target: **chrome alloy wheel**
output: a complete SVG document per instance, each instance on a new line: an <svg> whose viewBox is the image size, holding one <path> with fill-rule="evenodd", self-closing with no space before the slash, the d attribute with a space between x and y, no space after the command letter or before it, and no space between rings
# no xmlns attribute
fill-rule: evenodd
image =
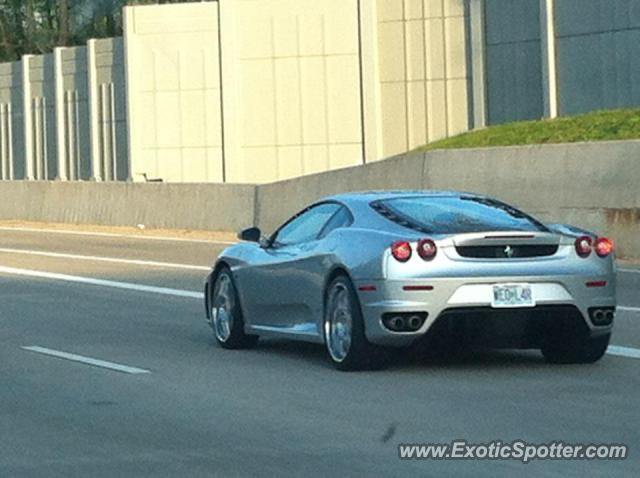
<svg viewBox="0 0 640 478"><path fill-rule="evenodd" d="M352 309L352 305L349 291L344 284L337 282L329 292L327 303L327 316L324 325L325 340L327 344L327 348L332 359L337 362L342 362L347 356L351 346L353 322Z"/></svg>
<svg viewBox="0 0 640 478"><path fill-rule="evenodd" d="M216 282L216 286L214 296L212 303L211 317L215 334L219 341L226 342L230 338L234 320L233 313L235 302L235 295L232 283L230 277L226 274L220 274Z"/></svg>

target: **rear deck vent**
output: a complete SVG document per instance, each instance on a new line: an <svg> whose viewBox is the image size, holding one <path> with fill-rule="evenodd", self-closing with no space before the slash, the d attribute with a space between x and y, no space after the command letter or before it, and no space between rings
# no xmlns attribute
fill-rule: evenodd
<svg viewBox="0 0 640 478"><path fill-rule="evenodd" d="M456 251L461 257L476 258L510 259L552 256L558 251L558 245L484 245L482 246L457 246Z"/></svg>

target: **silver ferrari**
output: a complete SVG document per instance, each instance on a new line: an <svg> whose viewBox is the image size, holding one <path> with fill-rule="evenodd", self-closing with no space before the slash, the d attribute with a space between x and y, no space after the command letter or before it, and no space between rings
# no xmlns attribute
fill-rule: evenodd
<svg viewBox="0 0 640 478"><path fill-rule="evenodd" d="M243 241L222 251L205 283L206 318L222 348L240 348L255 345L260 336L278 336L324 344L329 360L341 371L380 366L389 348L411 346L430 347L443 344L452 348L482 347L539 348L548 361L556 363L593 363L602 357L608 347L616 306L616 275L612 240L568 225L546 225L518 209L493 198L475 194L446 191L379 191L336 195L320 200L293 216L267 238L256 226L242 231L238 237Z"/></svg>

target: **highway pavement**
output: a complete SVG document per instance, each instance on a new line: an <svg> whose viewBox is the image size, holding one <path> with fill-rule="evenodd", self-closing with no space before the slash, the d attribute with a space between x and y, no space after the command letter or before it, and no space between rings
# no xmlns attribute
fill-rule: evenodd
<svg viewBox="0 0 640 478"><path fill-rule="evenodd" d="M229 351L219 348L203 318L201 291L206 271L225 244L199 241L149 239L103 235L0 229L0 477L277 476L539 476L640 476L640 267L626 265L619 273L619 309L612 343L621 348L592 365L548 365L537 351L488 351L455 358L401 354L385 371L344 373L331 369L320 346L277 340L263 340L255 350ZM531 443L622 443L629 446L629 457L621 461L546 461L399 460L399 443L447 443L460 438L474 444L521 439Z"/></svg>

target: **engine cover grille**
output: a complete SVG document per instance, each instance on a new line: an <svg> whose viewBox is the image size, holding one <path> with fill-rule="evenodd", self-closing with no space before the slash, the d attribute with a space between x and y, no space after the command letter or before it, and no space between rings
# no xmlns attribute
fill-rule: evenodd
<svg viewBox="0 0 640 478"><path fill-rule="evenodd" d="M457 246L456 251L461 257L476 258L500 259L541 257L554 255L558 249L558 245L483 245L479 246Z"/></svg>

